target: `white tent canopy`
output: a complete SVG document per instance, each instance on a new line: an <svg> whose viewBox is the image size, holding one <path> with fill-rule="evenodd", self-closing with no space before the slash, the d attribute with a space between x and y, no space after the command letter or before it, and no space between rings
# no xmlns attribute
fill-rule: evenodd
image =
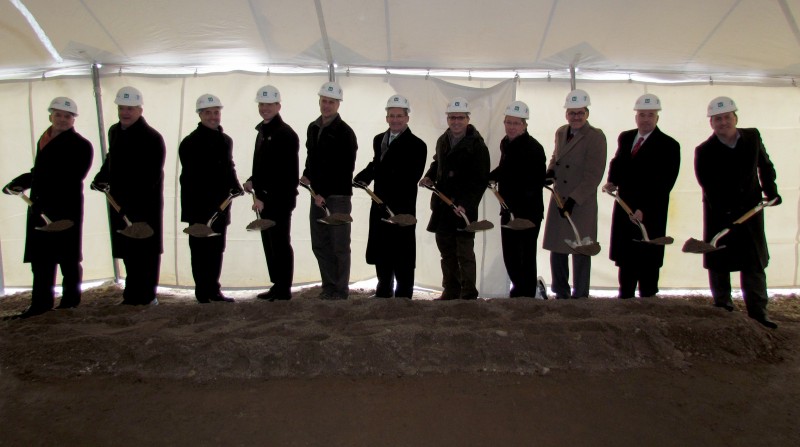
<svg viewBox="0 0 800 447"><path fill-rule="evenodd" d="M661 287L708 287L700 256L680 253L683 240L702 235L700 193L693 174L693 148L710 135L704 107L713 96L728 95L738 101L741 127L758 127L778 171L778 183L785 205L766 210L772 263L768 271L771 287L799 287L798 279L800 118L796 108L800 94L793 81L800 73L799 1L726 0L657 2L606 1L601 4L579 0L467 2L441 1L273 1L185 2L66 0L55 3L40 0L0 1L0 80L0 102L9 113L0 123L0 182L6 182L32 166L35 141L48 125L45 109L52 97L64 95L75 99L82 111L75 128L96 146L92 177L100 167L100 129L94 105L91 65L98 66L104 123L116 122L113 94L122 86L133 85L143 91L147 121L164 135L168 150L165 189L165 249L161 280L164 285L191 285L188 248L179 217L177 145L198 123L192 105L199 94L214 93L225 103L222 125L235 141L234 156L240 181L249 177L257 116L253 96L264 83L278 86L283 96L282 116L305 141L305 126L317 116L316 92L332 71L346 92L340 114L355 130L360 143L357 171L369 162L371 137L385 129L383 105L391 93L400 92L412 101L411 129L429 144L429 157L436 139L446 128L443 112L447 98L457 95L469 97L476 108L472 121L488 141L494 166L498 163L503 108L513 99L525 100L533 109L528 131L551 153L554 130L564 123L563 100L570 87L569 68L575 66L578 85L592 94L591 123L607 133L609 158L614 154L618 132L634 127L632 104L642 92L659 94L665 106L659 126L682 144L681 174L673 192L668 232L678 242L667 250ZM244 200L235 203L222 281L226 287L259 287L269 284L258 235L243 231L253 216ZM29 268L22 264L24 203L8 197L0 202L0 265L6 287L29 285ZM84 245L86 280L113 276L103 196L87 189ZM501 296L508 290L497 229L477 238L482 295ZM417 284L436 287L441 279L433 236L426 232L428 193L419 193ZM292 232L297 257L295 283L319 281L308 238L308 196L300 195ZM369 198L355 191L352 280L373 276L373 269L363 261ZM605 250L593 261L593 287L615 287L616 271ZM612 201L600 197L600 243L607 250ZM498 205L489 194L482 203L485 217L497 223ZM22 3L42 30L39 37L14 3ZM539 252L539 273L549 280L548 252Z"/></svg>

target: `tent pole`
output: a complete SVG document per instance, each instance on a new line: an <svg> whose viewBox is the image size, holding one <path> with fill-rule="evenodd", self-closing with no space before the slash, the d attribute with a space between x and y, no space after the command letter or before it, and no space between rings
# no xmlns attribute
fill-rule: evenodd
<svg viewBox="0 0 800 447"><path fill-rule="evenodd" d="M95 100L100 141L100 145L102 160L105 161L107 154L107 146L103 116L102 97L100 83L99 64L93 63L91 67L92 75L93 89ZM112 257L112 264L115 283L119 283L120 279L119 264L117 259ZM108 215L109 229L112 230L111 225L111 219L109 205L106 206ZM108 234L111 235L111 230Z"/></svg>
<svg viewBox="0 0 800 447"><path fill-rule="evenodd" d="M574 64L570 64L570 79L571 91L576 89L576 75L575 66Z"/></svg>

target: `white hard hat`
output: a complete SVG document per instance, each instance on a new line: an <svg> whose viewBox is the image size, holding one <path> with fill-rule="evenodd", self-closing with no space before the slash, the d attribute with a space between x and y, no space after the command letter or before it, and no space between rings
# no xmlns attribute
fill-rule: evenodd
<svg viewBox="0 0 800 447"><path fill-rule="evenodd" d="M200 112L201 110L206 108L217 107L222 108L223 106L219 98L214 95L210 94L204 94L199 97L196 102L196 112Z"/></svg>
<svg viewBox="0 0 800 447"><path fill-rule="evenodd" d="M411 112L409 100L403 96L399 95L392 95L388 100L386 106L386 111L390 108L401 108L406 109L407 113Z"/></svg>
<svg viewBox="0 0 800 447"><path fill-rule="evenodd" d="M590 98L587 92L581 89L577 89L572 91L568 94L566 98L564 107L565 109L582 108L587 107L591 105Z"/></svg>
<svg viewBox="0 0 800 447"><path fill-rule="evenodd" d="M78 116L78 111L76 103L72 99L65 97L55 97L51 102L48 108L48 112L52 112L54 110L59 110L68 112L74 115L74 116Z"/></svg>
<svg viewBox="0 0 800 447"><path fill-rule="evenodd" d="M656 95L650 94L644 94L637 99L634 108L635 111L644 110L657 110L655 111L662 110L660 100Z"/></svg>
<svg viewBox="0 0 800 447"><path fill-rule="evenodd" d="M267 85L262 87L258 90L257 95L255 101L259 103L280 103L281 100L280 93L277 88L271 85Z"/></svg>
<svg viewBox="0 0 800 447"><path fill-rule="evenodd" d="M707 117L712 117L712 116L728 112L734 112L738 110L736 104L731 98L723 96L715 98L709 103L707 110Z"/></svg>
<svg viewBox="0 0 800 447"><path fill-rule="evenodd" d="M506 108L505 113L506 116L519 117L517 118L528 119L529 117L529 110L528 105L521 101L514 101Z"/></svg>
<svg viewBox="0 0 800 447"><path fill-rule="evenodd" d="M115 100L115 104L125 106L143 106L143 98L141 92L137 89L133 87L127 86L122 88L117 92Z"/></svg>
<svg viewBox="0 0 800 447"><path fill-rule="evenodd" d="M464 113L469 114L470 112L469 108L469 104L466 98L460 97L456 97L451 100L448 104L447 108L446 113Z"/></svg>
<svg viewBox="0 0 800 447"><path fill-rule="evenodd" d="M335 82L328 82L323 84L319 91L318 95L324 97L335 99L341 101L343 100L343 92L341 87Z"/></svg>

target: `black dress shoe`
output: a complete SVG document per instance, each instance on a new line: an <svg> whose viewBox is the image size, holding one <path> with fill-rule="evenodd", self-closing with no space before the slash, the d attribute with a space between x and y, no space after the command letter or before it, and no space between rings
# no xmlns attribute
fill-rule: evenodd
<svg viewBox="0 0 800 447"><path fill-rule="evenodd" d="M735 308L733 304L734 303L728 302L724 303L714 303L715 308L716 307L723 308L729 312L733 312Z"/></svg>
<svg viewBox="0 0 800 447"><path fill-rule="evenodd" d="M62 300L59 304L55 309L61 310L62 309L76 308L78 307L80 302L66 302L66 303Z"/></svg>
<svg viewBox="0 0 800 447"><path fill-rule="evenodd" d="M210 301L215 302L234 302L236 301L232 298L226 297L224 295L221 294L210 297Z"/></svg>
<svg viewBox="0 0 800 447"><path fill-rule="evenodd" d="M761 317L759 318L754 318L757 322L766 327L772 329L777 329L778 325L772 321L765 317Z"/></svg>
<svg viewBox="0 0 800 447"><path fill-rule="evenodd" d="M291 300L291 292L286 292L282 293L274 289L270 289L269 291L258 294L256 298L272 302L278 300Z"/></svg>
<svg viewBox="0 0 800 447"><path fill-rule="evenodd" d="M15 316L14 315L14 319L26 319L31 317L40 315L48 312L53 309L41 307L35 307L31 306L21 313Z"/></svg>

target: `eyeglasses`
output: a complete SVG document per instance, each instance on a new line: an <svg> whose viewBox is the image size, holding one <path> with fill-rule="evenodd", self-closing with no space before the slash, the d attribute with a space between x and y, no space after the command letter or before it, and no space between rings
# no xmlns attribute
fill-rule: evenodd
<svg viewBox="0 0 800 447"><path fill-rule="evenodd" d="M586 114L586 112L582 110L580 111L571 111L567 113L568 116L572 118L579 117L584 117Z"/></svg>
<svg viewBox="0 0 800 447"><path fill-rule="evenodd" d="M452 121L462 121L467 119L467 117L465 116L452 116L448 115L447 118L447 120Z"/></svg>

